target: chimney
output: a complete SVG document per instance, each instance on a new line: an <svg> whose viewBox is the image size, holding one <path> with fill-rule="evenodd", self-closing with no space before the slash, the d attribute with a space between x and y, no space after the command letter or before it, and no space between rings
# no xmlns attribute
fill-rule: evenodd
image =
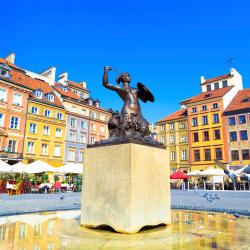
<svg viewBox="0 0 250 250"><path fill-rule="evenodd" d="M51 67L39 74L46 77L47 79L48 77L48 84L49 82L50 86L54 86L55 81L56 67L52 66L54 67Z"/></svg>
<svg viewBox="0 0 250 250"><path fill-rule="evenodd" d="M68 78L68 74L69 73L65 72L63 73L58 76L59 80L59 84L60 83L65 86L67 86L68 82L67 84Z"/></svg>
<svg viewBox="0 0 250 250"><path fill-rule="evenodd" d="M10 63L14 64L15 62L15 53L11 52L13 53L11 53L4 59L6 60Z"/></svg>
<svg viewBox="0 0 250 250"><path fill-rule="evenodd" d="M78 83L84 88L87 89L87 83L84 81Z"/></svg>
<svg viewBox="0 0 250 250"><path fill-rule="evenodd" d="M200 79L202 85L206 80L204 76L201 76Z"/></svg>

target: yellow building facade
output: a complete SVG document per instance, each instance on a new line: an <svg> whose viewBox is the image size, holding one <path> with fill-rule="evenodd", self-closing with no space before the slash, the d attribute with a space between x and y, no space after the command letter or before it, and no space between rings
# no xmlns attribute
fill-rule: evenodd
<svg viewBox="0 0 250 250"><path fill-rule="evenodd" d="M24 150L24 163L30 163L37 160L41 160L55 167L62 166L64 161L65 144L66 124L66 113L64 107L57 107L53 105L49 105L45 103L38 102L34 100L30 100L28 104L28 109L26 127L25 131Z"/></svg>
<svg viewBox="0 0 250 250"><path fill-rule="evenodd" d="M169 157L170 167L170 172L175 172L176 170L189 171L189 158L188 135L188 128L187 109L181 109L157 122L155 130L157 137L157 141L164 143L167 147L166 146L167 153Z"/></svg>

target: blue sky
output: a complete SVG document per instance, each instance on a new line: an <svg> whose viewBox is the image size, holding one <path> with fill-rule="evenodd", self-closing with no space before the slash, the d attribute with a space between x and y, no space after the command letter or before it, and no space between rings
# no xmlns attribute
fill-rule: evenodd
<svg viewBox="0 0 250 250"><path fill-rule="evenodd" d="M16 64L22 67L39 73L50 66L57 66L57 74L67 71L70 79L77 82L85 79L94 98L99 98L103 107L121 109L122 103L116 94L102 87L101 82L104 65L109 65L122 71L127 71L131 74L133 87L139 81L145 83L154 94L156 101L151 103L142 104L143 115L151 122L155 122L179 108L179 101L200 93L200 76L212 77L230 72L226 60L234 57L234 67L242 74L245 88L250 88L250 19L249 14L250 2L246 0L237 1L227 0L187 1L183 0L169 1L138 1L134 0L120 1L79 1L50 0L24 1L13 0L1 2L1 15L2 25L0 48L0 57L4 57L12 51L16 53ZM111 73L110 78L111 84L115 82L116 73Z"/></svg>

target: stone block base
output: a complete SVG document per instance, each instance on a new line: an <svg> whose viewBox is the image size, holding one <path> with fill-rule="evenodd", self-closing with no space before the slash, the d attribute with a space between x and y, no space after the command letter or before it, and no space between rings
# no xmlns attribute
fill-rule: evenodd
<svg viewBox="0 0 250 250"><path fill-rule="evenodd" d="M85 154L81 216L81 225L88 227L96 227L106 225L112 227L115 231L123 233L135 233L145 226L152 226L162 224L169 224L171 219L170 210L170 195L169 172L167 153L165 149L146 145L142 145L134 143L126 143L124 144L100 146L87 149Z"/></svg>

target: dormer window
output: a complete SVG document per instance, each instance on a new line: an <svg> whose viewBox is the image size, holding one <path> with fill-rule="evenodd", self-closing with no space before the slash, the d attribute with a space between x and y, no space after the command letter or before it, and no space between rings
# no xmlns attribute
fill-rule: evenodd
<svg viewBox="0 0 250 250"><path fill-rule="evenodd" d="M67 92L67 87L64 86L62 87L63 91Z"/></svg>
<svg viewBox="0 0 250 250"><path fill-rule="evenodd" d="M90 98L88 101L89 106L90 105L94 104L93 103L93 102Z"/></svg>
<svg viewBox="0 0 250 250"><path fill-rule="evenodd" d="M1 77L10 78L10 72L11 68L6 65L2 64L0 64L0 75Z"/></svg>
<svg viewBox="0 0 250 250"><path fill-rule="evenodd" d="M250 102L250 97L246 97L248 98L244 98L242 101L242 103L245 103Z"/></svg>
<svg viewBox="0 0 250 250"><path fill-rule="evenodd" d="M100 102L97 101L95 104L98 109L100 106Z"/></svg>
<svg viewBox="0 0 250 250"><path fill-rule="evenodd" d="M48 94L48 101L53 102L54 102L54 95L52 94Z"/></svg>
<svg viewBox="0 0 250 250"><path fill-rule="evenodd" d="M36 90L35 93L35 97L41 99L42 99L42 92L40 90Z"/></svg>
<svg viewBox="0 0 250 250"><path fill-rule="evenodd" d="M228 84L227 80L225 80L223 81L222 82L223 89L224 88L228 86Z"/></svg>
<svg viewBox="0 0 250 250"><path fill-rule="evenodd" d="M81 93L80 96L80 98L84 99L84 93Z"/></svg>
<svg viewBox="0 0 250 250"><path fill-rule="evenodd" d="M210 97L212 95L210 94L206 94L205 97L206 98Z"/></svg>

